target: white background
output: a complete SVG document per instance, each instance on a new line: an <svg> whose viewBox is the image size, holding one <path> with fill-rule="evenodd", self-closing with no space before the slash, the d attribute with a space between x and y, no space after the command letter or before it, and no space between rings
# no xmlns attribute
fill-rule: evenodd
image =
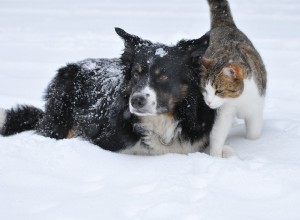
<svg viewBox="0 0 300 220"><path fill-rule="evenodd" d="M31 131L7 138L0 137L0 219L18 220L35 219L48 220L91 220L161 219L184 220L299 220L300 194L300 56L300 2L296 0L230 0L231 8L238 27L245 32L262 55L268 71L268 83L263 134L259 140L251 141L244 139L244 125L240 120L235 124L227 141L239 154L242 159L217 159L198 153L187 155L172 154L156 157L127 156L109 152L82 140L76 139L58 141L36 135ZM198 38L209 29L209 12L206 0L153 0L149 1L131 0L25 0L0 0L0 106L7 108L20 104L31 104L43 108L42 96L47 85L54 75L57 69L67 63L89 58L119 57L124 44L114 32L114 27L120 27L131 33L153 41L172 44L183 38Z"/></svg>

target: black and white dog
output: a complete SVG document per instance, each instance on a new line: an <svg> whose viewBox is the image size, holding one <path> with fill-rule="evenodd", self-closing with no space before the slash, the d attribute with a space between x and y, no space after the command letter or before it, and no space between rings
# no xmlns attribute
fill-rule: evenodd
<svg viewBox="0 0 300 220"><path fill-rule="evenodd" d="M46 102L45 112L32 106L20 106L15 109L7 110L0 110L0 134L5 136L32 129L45 136L58 139L69 138L73 136L80 136L107 150L130 154L149 155L158 155L171 152L178 153L203 152L208 145L209 135L214 121L215 111L206 106L198 87L201 58L208 46L209 35L205 35L199 39L193 40L183 40L173 47L148 41L127 33L123 29L116 28L116 32L125 41L125 49L120 59L89 59L68 65L58 70L57 74L48 87L45 98Z"/></svg>

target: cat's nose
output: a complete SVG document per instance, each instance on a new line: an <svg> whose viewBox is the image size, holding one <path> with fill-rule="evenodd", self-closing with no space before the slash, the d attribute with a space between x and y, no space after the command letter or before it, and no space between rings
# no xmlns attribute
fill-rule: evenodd
<svg viewBox="0 0 300 220"><path fill-rule="evenodd" d="M211 103L211 101L209 100L207 100L207 104L210 105Z"/></svg>

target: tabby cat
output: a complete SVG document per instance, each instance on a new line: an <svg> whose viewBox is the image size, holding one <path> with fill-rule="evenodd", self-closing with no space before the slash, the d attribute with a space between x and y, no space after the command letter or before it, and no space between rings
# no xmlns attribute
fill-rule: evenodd
<svg viewBox="0 0 300 220"><path fill-rule="evenodd" d="M206 104L213 109L217 109L217 116L210 135L210 155L215 156L222 156L222 150L231 127L233 119L236 117L244 119L246 126L246 137L249 139L255 139L260 137L262 129L262 120L264 101L266 90L266 71L262 59L250 41L236 26L233 20L229 5L227 0L208 0L210 8L211 16L210 44L204 56L203 63L203 70L201 73L201 88Z"/></svg>

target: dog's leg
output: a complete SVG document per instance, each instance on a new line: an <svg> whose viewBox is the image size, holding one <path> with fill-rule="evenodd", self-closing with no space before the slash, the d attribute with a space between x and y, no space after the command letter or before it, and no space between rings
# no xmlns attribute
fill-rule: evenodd
<svg viewBox="0 0 300 220"><path fill-rule="evenodd" d="M74 110L74 98L75 100L74 90L75 78L79 71L80 71L80 67L74 64L69 65L60 69L57 75L54 79L50 84L47 91L45 98L46 98L46 105L45 114L39 124L37 129L39 133L45 136L53 138L60 139L67 138L69 131L73 128L74 122L73 114Z"/></svg>
<svg viewBox="0 0 300 220"><path fill-rule="evenodd" d="M45 114L44 116L39 123L37 129L38 133L39 133L47 137L49 137L58 139L62 139L67 137L69 131L72 127L72 122L73 120L71 114L72 116L71 110L68 105L67 103L56 100L51 100L49 104L46 108Z"/></svg>

